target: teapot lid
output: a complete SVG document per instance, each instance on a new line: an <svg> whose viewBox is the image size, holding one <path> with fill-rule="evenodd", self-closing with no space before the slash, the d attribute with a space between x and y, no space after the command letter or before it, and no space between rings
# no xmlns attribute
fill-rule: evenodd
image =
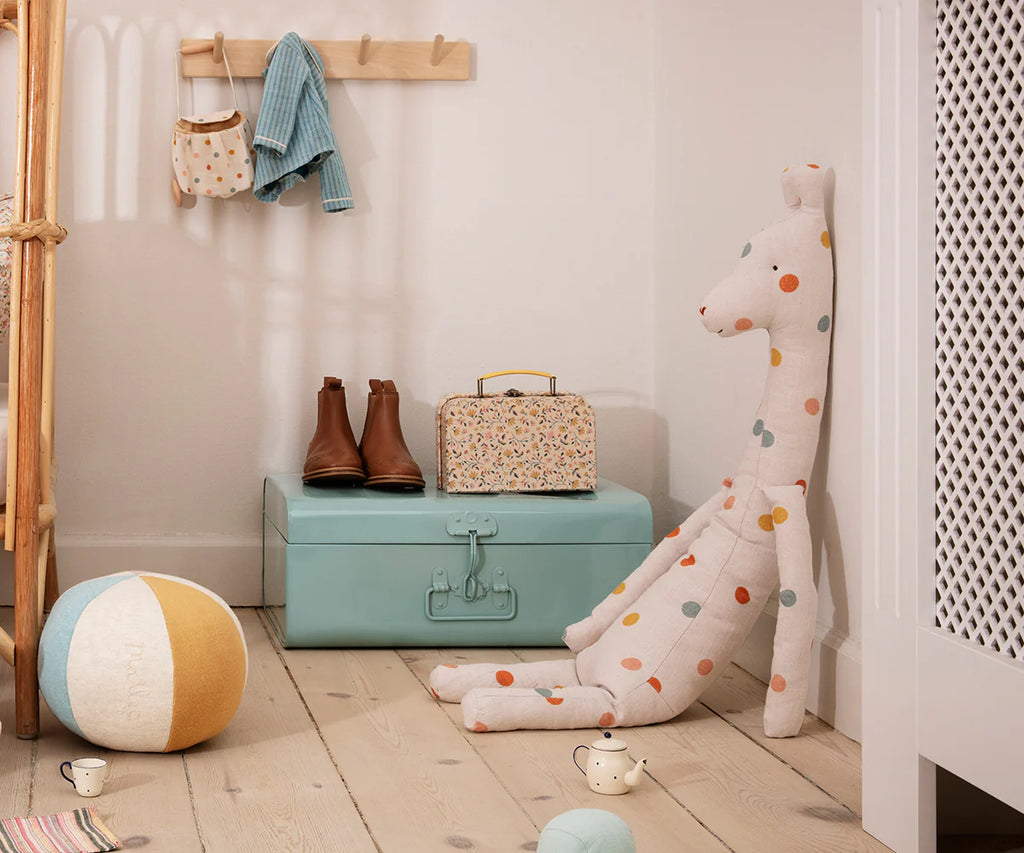
<svg viewBox="0 0 1024 853"><path fill-rule="evenodd" d="M613 738L610 732L605 732L602 737L596 740L591 744L592 748L608 752L617 751L623 751L628 747L624 740Z"/></svg>

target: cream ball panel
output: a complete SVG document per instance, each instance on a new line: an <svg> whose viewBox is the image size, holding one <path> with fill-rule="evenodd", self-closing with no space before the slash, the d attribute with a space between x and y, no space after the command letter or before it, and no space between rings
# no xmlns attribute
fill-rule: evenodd
<svg viewBox="0 0 1024 853"><path fill-rule="evenodd" d="M174 680L172 654L161 605L147 584L136 576L109 588L87 605L75 628L68 654L67 678L70 703L75 720L87 739L100 745L115 744L118 749L160 751L166 743L172 720Z"/></svg>

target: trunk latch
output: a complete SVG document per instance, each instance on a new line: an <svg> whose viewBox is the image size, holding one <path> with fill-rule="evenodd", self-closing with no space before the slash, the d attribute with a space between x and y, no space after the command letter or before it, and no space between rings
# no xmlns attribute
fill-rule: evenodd
<svg viewBox="0 0 1024 853"><path fill-rule="evenodd" d="M516 615L517 598L515 589L509 584L506 570L501 567L494 568L489 581L478 576L482 561L478 541L479 537L496 535L498 528L496 519L488 513L469 511L449 514L445 528L450 536L468 536L469 544L468 566L460 581L454 587L449 581L447 568L434 568L425 597L425 610L427 618L435 621L510 620ZM490 608L481 600L490 596ZM481 603L469 609L466 604L472 605L477 602Z"/></svg>

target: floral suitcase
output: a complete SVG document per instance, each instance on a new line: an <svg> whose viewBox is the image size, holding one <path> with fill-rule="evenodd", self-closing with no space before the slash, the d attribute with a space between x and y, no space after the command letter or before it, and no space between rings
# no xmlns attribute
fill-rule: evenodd
<svg viewBox="0 0 1024 853"><path fill-rule="evenodd" d="M597 484L595 416L590 406L580 395L556 391L556 376L536 371L502 371L484 375L477 380L477 395L453 394L441 400L437 412L438 488L456 493L590 491ZM501 393L484 393L483 382L497 376L527 374L549 378L549 393L526 393L513 388Z"/></svg>

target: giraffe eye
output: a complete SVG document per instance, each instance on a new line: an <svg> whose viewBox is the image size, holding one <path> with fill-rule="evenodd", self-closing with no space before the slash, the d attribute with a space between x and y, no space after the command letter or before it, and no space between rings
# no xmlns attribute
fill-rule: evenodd
<svg viewBox="0 0 1024 853"><path fill-rule="evenodd" d="M776 271L778 270L778 266L777 265L773 265L772 269L774 270L772 271Z"/></svg>

